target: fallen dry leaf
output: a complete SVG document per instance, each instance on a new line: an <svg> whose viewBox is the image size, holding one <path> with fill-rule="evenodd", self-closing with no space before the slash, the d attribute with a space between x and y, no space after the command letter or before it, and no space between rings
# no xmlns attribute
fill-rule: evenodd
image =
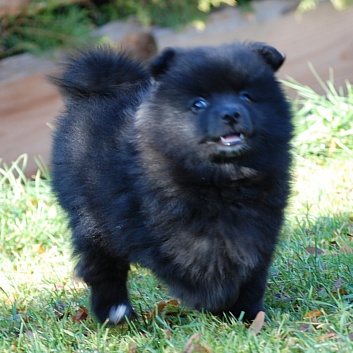
<svg viewBox="0 0 353 353"><path fill-rule="evenodd" d="M343 287L342 289L343 281L340 277L335 283L332 292L334 294L346 295L348 294L347 289L346 291Z"/></svg>
<svg viewBox="0 0 353 353"><path fill-rule="evenodd" d="M336 139L332 139L329 144L329 148L328 155L331 157L334 153L336 151L337 147Z"/></svg>
<svg viewBox="0 0 353 353"><path fill-rule="evenodd" d="M324 253L324 251L316 247L308 247L307 246L306 251L309 253L313 255L320 255Z"/></svg>
<svg viewBox="0 0 353 353"><path fill-rule="evenodd" d="M195 333L197 334L192 335L188 340L185 345L183 351L183 353L191 353L193 352L193 348L195 345L195 344L199 343L199 342L201 338L201 334L199 333Z"/></svg>
<svg viewBox="0 0 353 353"><path fill-rule="evenodd" d="M316 341L321 342L325 341L329 339L331 339L338 336L337 335L337 334L333 332L328 332L330 333L327 333L317 338L316 337Z"/></svg>
<svg viewBox="0 0 353 353"><path fill-rule="evenodd" d="M9 316L9 320L23 321L23 322L27 323L31 321L32 321L32 317L27 314L27 309L25 308L14 308L14 312Z"/></svg>
<svg viewBox="0 0 353 353"><path fill-rule="evenodd" d="M147 319L151 321L156 316L162 312L166 307L175 306L173 307L179 306L179 301L176 299L171 299L167 301L161 301L156 304L156 308L155 306L147 315ZM171 312L167 312L166 314L171 314Z"/></svg>
<svg viewBox="0 0 353 353"><path fill-rule="evenodd" d="M57 319L58 320L62 320L64 318L66 307L67 309L67 303L63 302L57 302L54 306L54 313Z"/></svg>
<svg viewBox="0 0 353 353"><path fill-rule="evenodd" d="M28 330L28 329L24 331L25 336L29 338L30 339L34 339L35 337L35 335L33 331L32 330Z"/></svg>
<svg viewBox="0 0 353 353"><path fill-rule="evenodd" d="M32 247L32 251L37 253L39 254L43 254L45 250L43 246L41 245L43 244L34 244Z"/></svg>
<svg viewBox="0 0 353 353"><path fill-rule="evenodd" d="M323 315L324 314L320 311L311 311L304 315L304 318L310 318L308 319L319 317Z"/></svg>
<svg viewBox="0 0 353 353"><path fill-rule="evenodd" d="M86 320L89 314L88 315L88 310L84 306L80 306L80 307L76 313L73 317L73 321L75 322L79 322L83 320Z"/></svg>
<svg viewBox="0 0 353 353"><path fill-rule="evenodd" d="M197 352L202 353L213 353L213 349L210 346L203 342L200 346L201 335L200 333L196 333L190 337L185 345L185 346L182 353L193 353Z"/></svg>
<svg viewBox="0 0 353 353"><path fill-rule="evenodd" d="M263 327L265 320L265 313L264 311L260 311L256 316L251 325L249 328L249 330L250 334L254 335L258 335L261 331Z"/></svg>
<svg viewBox="0 0 353 353"><path fill-rule="evenodd" d="M274 294L274 296L276 299L286 301L291 299L289 297L279 293L275 293L277 294Z"/></svg>
<svg viewBox="0 0 353 353"><path fill-rule="evenodd" d="M38 203L37 199L35 199L32 197L30 197L29 200L32 206L37 206L38 204Z"/></svg>
<svg viewBox="0 0 353 353"><path fill-rule="evenodd" d="M310 318L309 319L310 323L310 327L315 329L316 330L320 330L324 328L325 324L319 322L316 317L312 317Z"/></svg>
<svg viewBox="0 0 353 353"><path fill-rule="evenodd" d="M132 344L129 348L128 353L136 353L137 352L137 348L136 344Z"/></svg>
<svg viewBox="0 0 353 353"><path fill-rule="evenodd" d="M343 281L340 277L336 282L335 281L334 287L338 289L342 287Z"/></svg>
<svg viewBox="0 0 353 353"><path fill-rule="evenodd" d="M302 324L300 327L300 331L305 332L311 332L312 330L312 326L308 324Z"/></svg>
<svg viewBox="0 0 353 353"><path fill-rule="evenodd" d="M5 305L8 306L13 306L15 303L17 299L17 297L13 294L12 293L9 295L4 291L3 291L1 287L1 290L5 293L6 297L5 301L4 302Z"/></svg>
<svg viewBox="0 0 353 353"><path fill-rule="evenodd" d="M32 319L30 316L22 316L22 320L26 323L27 323L33 320Z"/></svg>
<svg viewBox="0 0 353 353"><path fill-rule="evenodd" d="M341 242L342 247L340 248L340 252L344 254L353 254L353 246L352 248L349 244L342 240Z"/></svg>
<svg viewBox="0 0 353 353"><path fill-rule="evenodd" d="M64 290L65 288L64 284L58 283L60 284L54 284L56 290Z"/></svg>
<svg viewBox="0 0 353 353"><path fill-rule="evenodd" d="M350 217L349 221L346 223L345 224L345 225L347 229L346 235L351 238L348 240L351 241L352 241L351 237L353 237L353 217Z"/></svg>
<svg viewBox="0 0 353 353"><path fill-rule="evenodd" d="M164 337L168 340L170 340L172 337L172 331L168 329L164 329L162 330Z"/></svg>

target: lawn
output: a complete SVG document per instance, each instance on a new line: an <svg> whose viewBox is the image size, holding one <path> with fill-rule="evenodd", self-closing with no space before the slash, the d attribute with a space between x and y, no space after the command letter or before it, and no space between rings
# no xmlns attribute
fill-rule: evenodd
<svg viewBox="0 0 353 353"><path fill-rule="evenodd" d="M293 192L281 238L270 273L266 298L267 321L258 331L234 319L219 319L209 314L192 311L171 299L166 288L149 271L133 266L129 279L132 302L139 316L139 320L116 327L98 324L92 316L89 305L89 291L85 285L73 278L73 263L70 258L70 235L64 214L55 202L50 190L48 172L43 168L30 180L21 173L26 164L26 156L22 156L11 166L0 171L0 353L21 352L32 353L55 352L184 352L259 352L263 353L286 352L353 352L353 98L352 86L348 84L346 92L335 92L330 84L326 84L326 99L292 82L287 84L299 90L300 101L294 105L296 113L297 135L294 141Z"/></svg>

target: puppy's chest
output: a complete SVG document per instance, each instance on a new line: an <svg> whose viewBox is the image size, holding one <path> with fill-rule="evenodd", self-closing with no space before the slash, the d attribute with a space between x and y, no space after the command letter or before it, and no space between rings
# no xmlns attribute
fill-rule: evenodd
<svg viewBox="0 0 353 353"><path fill-rule="evenodd" d="M260 255L258 249L258 245L253 237L254 231L251 227L246 227L240 222L233 218L226 211L224 215L214 219L201 218L195 219L189 224L183 224L175 227L174 234L169 237L163 242L162 249L162 253L166 255L175 266L188 272L192 277L196 277L203 273L209 276L221 278L229 274L233 274L237 270L239 274L246 277L247 273L257 265L259 260Z"/></svg>

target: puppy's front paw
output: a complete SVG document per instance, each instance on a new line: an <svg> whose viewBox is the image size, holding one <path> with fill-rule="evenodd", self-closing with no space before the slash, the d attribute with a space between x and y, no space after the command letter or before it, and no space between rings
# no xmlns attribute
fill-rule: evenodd
<svg viewBox="0 0 353 353"><path fill-rule="evenodd" d="M91 302L93 311L97 317L102 323L108 320L110 324L118 324L123 322L125 318L132 319L135 315L131 305L128 298L126 289L125 284L119 286L112 282L106 282L99 285L93 286L91 288Z"/></svg>
<svg viewBox="0 0 353 353"><path fill-rule="evenodd" d="M131 319L134 315L134 313L130 305L121 304L116 306L112 306L109 312L108 317L109 323L114 324L118 324L122 322L127 318Z"/></svg>

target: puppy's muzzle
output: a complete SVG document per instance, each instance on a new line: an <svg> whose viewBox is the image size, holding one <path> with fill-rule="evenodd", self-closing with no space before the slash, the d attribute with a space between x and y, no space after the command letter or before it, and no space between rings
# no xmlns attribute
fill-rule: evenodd
<svg viewBox="0 0 353 353"><path fill-rule="evenodd" d="M231 127L235 132L239 132L247 136L251 136L254 131L252 122L248 113L246 109L242 106L238 104L232 104L230 105L226 105L219 109L217 115L222 122L226 125Z"/></svg>

